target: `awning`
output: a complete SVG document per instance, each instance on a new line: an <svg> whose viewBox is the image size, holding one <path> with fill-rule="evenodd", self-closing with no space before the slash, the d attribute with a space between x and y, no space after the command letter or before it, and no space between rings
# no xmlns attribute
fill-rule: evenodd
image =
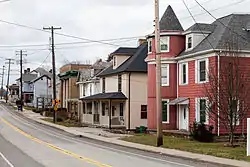
<svg viewBox="0 0 250 167"><path fill-rule="evenodd" d="M182 97L178 97L180 98L177 98L173 100L168 103L170 105L175 105L180 104L185 105L189 104L189 98Z"/></svg>
<svg viewBox="0 0 250 167"><path fill-rule="evenodd" d="M121 92L114 92L110 93L101 93L90 96L88 96L80 99L83 100L95 100L110 99L127 99L127 97Z"/></svg>

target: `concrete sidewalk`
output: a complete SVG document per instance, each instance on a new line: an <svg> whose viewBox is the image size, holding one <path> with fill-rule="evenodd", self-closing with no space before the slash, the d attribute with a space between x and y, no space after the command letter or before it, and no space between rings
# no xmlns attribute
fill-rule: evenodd
<svg viewBox="0 0 250 167"><path fill-rule="evenodd" d="M146 151L169 155L167 156L182 157L187 159L191 159L195 160L208 162L221 164L224 165L240 167L250 167L250 163L248 162L235 160L216 157L208 155L199 154L182 151L173 149L162 148L133 143L128 142L124 141L118 139L121 137L129 136L127 135L113 134L98 128L89 128L83 127L85 128L77 127L66 127L59 125L54 124L46 121L41 120L42 116L41 115L28 110L25 110L25 111L21 113L25 116L42 124L48 125L65 131L72 134L77 135L81 135L88 138L102 141L119 145L127 147L134 148Z"/></svg>

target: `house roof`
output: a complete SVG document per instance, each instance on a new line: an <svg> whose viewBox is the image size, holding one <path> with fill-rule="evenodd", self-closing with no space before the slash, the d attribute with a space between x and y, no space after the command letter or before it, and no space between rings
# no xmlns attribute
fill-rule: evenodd
<svg viewBox="0 0 250 167"><path fill-rule="evenodd" d="M32 71L35 71L41 75L39 76L45 75L49 77L50 78L54 77L53 76L53 74L43 68L39 67L34 70Z"/></svg>
<svg viewBox="0 0 250 167"><path fill-rule="evenodd" d="M121 92L111 92L109 93L101 93L90 96L83 98L81 99L84 100L88 100L103 99L127 99L127 97Z"/></svg>
<svg viewBox="0 0 250 167"><path fill-rule="evenodd" d="M113 69L113 65L112 65L101 72L98 76L104 76L109 75L116 74L124 72L147 72L147 64L144 60L147 56L148 50L147 43L142 43L137 49L137 50L134 55L129 58L125 62L115 69Z"/></svg>
<svg viewBox="0 0 250 167"><path fill-rule="evenodd" d="M168 30L177 31L183 31L183 28L178 19L175 13L170 5L169 5L163 15L161 19L159 25L160 23L160 30L163 31L161 30L170 31Z"/></svg>
<svg viewBox="0 0 250 167"><path fill-rule="evenodd" d="M215 27L217 27L215 25L204 23L197 23L191 26L191 27L186 30L186 32L191 31L191 32L195 31L196 33L196 31L201 32L199 31L208 32L213 32Z"/></svg>
<svg viewBox="0 0 250 167"><path fill-rule="evenodd" d="M230 40L238 38L237 39L237 46L239 50L250 50L250 32L244 31L243 28L248 26L250 22L250 14L232 14L218 19L212 23L210 27L212 26L214 27L212 32L196 46L196 47L189 51L185 51L180 54L179 56L181 56L198 52L207 50L218 49L227 49L226 43Z"/></svg>
<svg viewBox="0 0 250 167"><path fill-rule="evenodd" d="M49 78L47 79L52 79L50 77L46 75L42 75L42 76L36 78L30 81L31 83L35 82L44 77Z"/></svg>
<svg viewBox="0 0 250 167"><path fill-rule="evenodd" d="M110 54L113 55L127 55L131 56L132 55L136 52L137 48L131 47L121 47L117 49L117 50Z"/></svg>
<svg viewBox="0 0 250 167"><path fill-rule="evenodd" d="M31 82L29 81L33 80L37 78L37 75L35 74L23 74L22 76L22 80L25 82ZM19 78L17 79L16 80L16 81L21 79Z"/></svg>

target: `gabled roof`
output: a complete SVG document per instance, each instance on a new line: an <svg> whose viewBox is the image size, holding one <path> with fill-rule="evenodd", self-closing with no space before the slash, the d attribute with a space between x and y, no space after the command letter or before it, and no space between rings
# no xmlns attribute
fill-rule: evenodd
<svg viewBox="0 0 250 167"><path fill-rule="evenodd" d="M125 62L115 69L113 69L113 65L112 65L106 69L101 72L98 76L104 76L109 75L116 74L124 72L147 72L147 64L144 60L147 56L148 50L147 43L143 43L145 44L141 44L137 49L137 50L134 55L127 59Z"/></svg>
<svg viewBox="0 0 250 167"><path fill-rule="evenodd" d="M42 75L42 76L36 78L30 81L32 83L33 83L44 77L45 77L49 79L52 79L50 77L46 75Z"/></svg>
<svg viewBox="0 0 250 167"><path fill-rule="evenodd" d="M165 31L173 30L171 31L183 31L183 28L178 19L175 13L170 5L167 8L160 21L160 30L162 31L166 30Z"/></svg>
<svg viewBox="0 0 250 167"><path fill-rule="evenodd" d="M45 75L46 75L51 78L53 77L53 74L43 68L39 67L37 68L34 70L32 70L40 74L40 76Z"/></svg>
<svg viewBox="0 0 250 167"><path fill-rule="evenodd" d="M37 78L37 75L35 74L23 74L22 76L22 80L25 82L31 82L29 81L33 80ZM17 81L21 79L19 78L17 79L15 80Z"/></svg>
<svg viewBox="0 0 250 167"><path fill-rule="evenodd" d="M121 47L119 48L115 51L112 53L110 54L113 55L126 55L131 56L132 55L136 52L137 48L131 47Z"/></svg>
<svg viewBox="0 0 250 167"><path fill-rule="evenodd" d="M225 44L226 43L230 40L238 38L237 39L237 43L239 50L250 50L250 32L244 31L243 28L247 26L250 22L250 14L232 14L218 19L210 25L214 26L214 30L194 48L193 49L189 51L185 51L180 54L180 56L191 54L202 51L210 50L215 49L225 49L227 48Z"/></svg>
<svg viewBox="0 0 250 167"><path fill-rule="evenodd" d="M199 31L206 32L213 32L215 27L216 27L216 25L204 23L197 23L193 25L185 31L188 32L188 31L195 32L201 32Z"/></svg>

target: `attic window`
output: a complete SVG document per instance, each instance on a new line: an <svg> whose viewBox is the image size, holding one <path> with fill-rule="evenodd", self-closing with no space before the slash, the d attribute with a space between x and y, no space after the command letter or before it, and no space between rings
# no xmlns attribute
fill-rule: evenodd
<svg viewBox="0 0 250 167"><path fill-rule="evenodd" d="M188 37L188 41L187 46L188 44L188 49L192 48L192 37Z"/></svg>
<svg viewBox="0 0 250 167"><path fill-rule="evenodd" d="M163 36L165 37L161 37L160 40L160 47L162 52L169 52L169 37L167 36Z"/></svg>
<svg viewBox="0 0 250 167"><path fill-rule="evenodd" d="M148 42L148 52L151 53L152 51L152 39L149 39Z"/></svg>
<svg viewBox="0 0 250 167"><path fill-rule="evenodd" d="M113 66L116 66L116 57L114 55L113 60Z"/></svg>

